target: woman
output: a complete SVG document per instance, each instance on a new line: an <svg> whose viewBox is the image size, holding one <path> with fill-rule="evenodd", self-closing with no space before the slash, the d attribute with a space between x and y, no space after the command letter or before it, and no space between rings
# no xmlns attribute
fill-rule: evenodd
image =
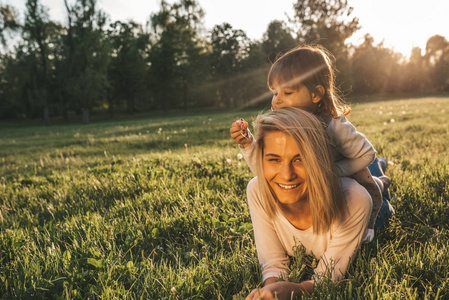
<svg viewBox="0 0 449 300"><path fill-rule="evenodd" d="M259 116L254 123L257 145L257 177L250 181L248 188L248 199L254 231L256 246L262 270L263 288L253 290L246 299L274 299L275 295L280 299L291 299L292 293L295 298L304 293L311 293L315 283L327 277L335 282L344 276L350 260L359 246L366 230L372 208L371 198L366 189L352 179L340 178L336 175L335 166L322 124L314 115L298 108L289 107L276 110ZM288 280L288 256L293 256L293 249L298 243L302 244L308 253L312 253L320 260L312 278L308 281L297 283L278 280Z"/></svg>

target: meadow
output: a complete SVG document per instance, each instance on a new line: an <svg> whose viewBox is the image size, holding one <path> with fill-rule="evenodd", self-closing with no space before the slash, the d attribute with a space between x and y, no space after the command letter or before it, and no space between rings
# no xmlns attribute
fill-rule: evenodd
<svg viewBox="0 0 449 300"><path fill-rule="evenodd" d="M260 111L252 111L204 113L181 116L164 116L95 122L87 126L76 124L62 124L46 127L39 124L1 123L0 130L0 294L1 299L24 298L85 299L241 299L260 284L260 272L246 197L246 185L253 176L229 135L230 124L238 118L253 119ZM336 284L319 285L308 299L449 299L449 236L448 227L449 205L449 97L429 97L353 104L349 119L374 145L380 155L390 161L386 174L392 178L392 204L397 212L388 227L371 242L363 244L343 280ZM299 250L292 263L292 281L307 278L315 261Z"/></svg>

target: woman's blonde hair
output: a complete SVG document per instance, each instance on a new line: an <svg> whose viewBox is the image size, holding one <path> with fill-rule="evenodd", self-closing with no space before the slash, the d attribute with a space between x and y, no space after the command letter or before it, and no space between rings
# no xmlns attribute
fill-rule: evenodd
<svg viewBox="0 0 449 300"><path fill-rule="evenodd" d="M266 134L272 132L281 132L291 136L296 141L305 170L310 209L313 221L313 231L318 234L328 231L334 220L344 215L346 205L338 176L335 170L335 165L323 125L313 114L302 109L293 107L286 107L259 115L253 124L257 143L257 165L258 183L268 215L272 217L279 212L278 201L275 194L271 189L263 174L263 156Z"/></svg>
<svg viewBox="0 0 449 300"><path fill-rule="evenodd" d="M272 65L268 75L267 84L271 90L274 83L283 84L298 90L302 85L306 86L310 93L317 93L317 87L321 85L324 89L324 93L321 100L318 103L317 114L325 113L333 117L339 117L350 113L350 107L346 105L338 94L337 88L335 85L335 58L328 50L321 46L317 45L306 45L299 46L290 50L278 58Z"/></svg>

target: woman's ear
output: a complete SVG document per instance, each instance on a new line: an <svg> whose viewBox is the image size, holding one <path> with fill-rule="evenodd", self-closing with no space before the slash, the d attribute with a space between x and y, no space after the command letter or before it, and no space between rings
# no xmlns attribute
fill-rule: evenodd
<svg viewBox="0 0 449 300"><path fill-rule="evenodd" d="M321 85L319 85L315 87L315 91L312 94L312 99L313 103L318 103L323 97L325 93L325 88Z"/></svg>

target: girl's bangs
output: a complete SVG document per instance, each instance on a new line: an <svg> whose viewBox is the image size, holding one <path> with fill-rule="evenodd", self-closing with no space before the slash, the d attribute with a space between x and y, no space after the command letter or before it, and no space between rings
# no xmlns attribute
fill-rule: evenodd
<svg viewBox="0 0 449 300"><path fill-rule="evenodd" d="M299 89L303 83L301 79L301 71L303 71L299 68L293 68L293 64L289 64L284 61L279 61L273 65L268 75L268 85L270 90L275 82L281 86L295 89Z"/></svg>

